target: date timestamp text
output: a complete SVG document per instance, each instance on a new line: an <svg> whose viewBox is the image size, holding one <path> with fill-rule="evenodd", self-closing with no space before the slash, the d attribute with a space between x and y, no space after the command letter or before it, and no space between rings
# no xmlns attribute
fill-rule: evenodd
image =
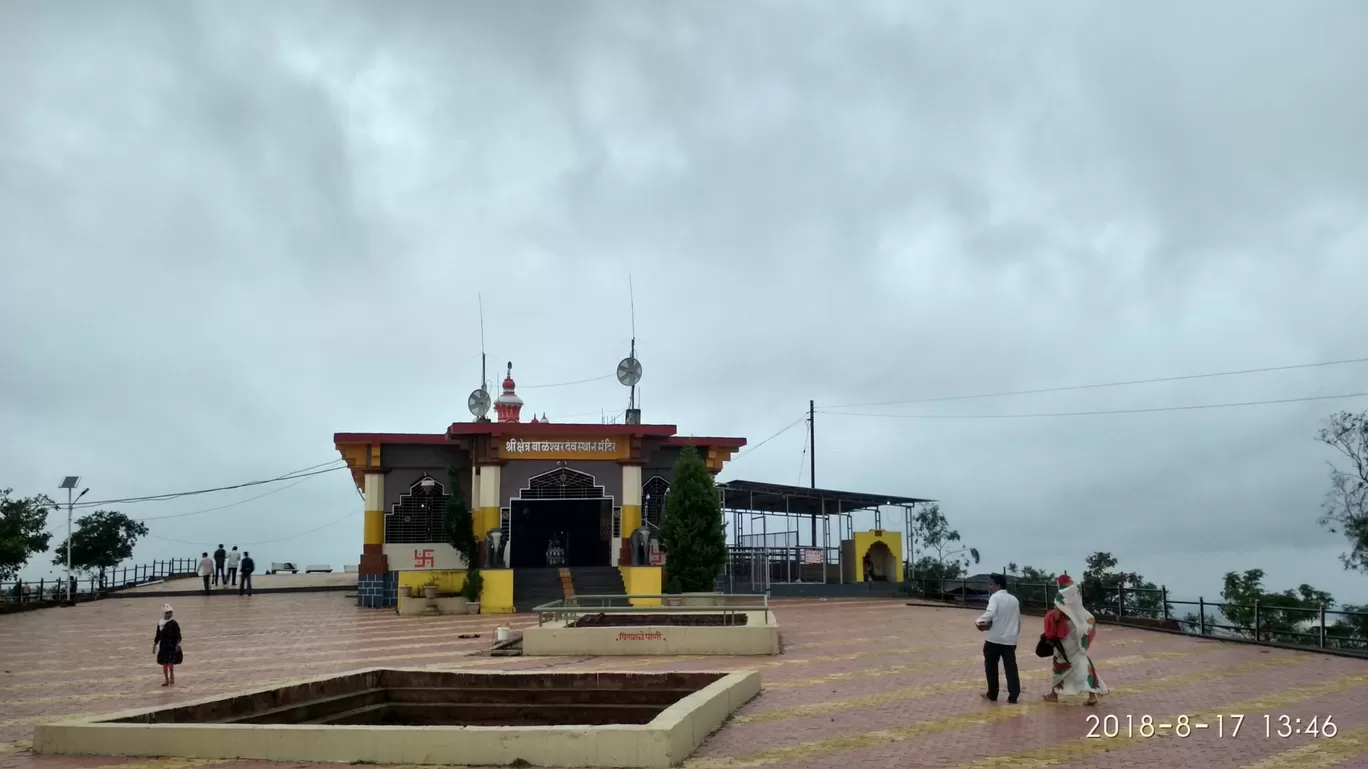
<svg viewBox="0 0 1368 769"><path fill-rule="evenodd" d="M1313 737L1333 738L1339 731L1331 715L1303 717L1267 714L1249 719L1252 723L1246 726L1246 716L1242 714L1226 714L1200 718L1184 715L1159 720L1149 715L1136 716L1108 714L1104 715L1090 714L1087 718L1088 731L1086 737L1094 739L1111 738L1145 738L1170 735L1185 738L1197 733L1208 733L1220 738L1237 737L1243 728L1248 732L1261 733L1267 738L1287 738L1297 735Z"/></svg>

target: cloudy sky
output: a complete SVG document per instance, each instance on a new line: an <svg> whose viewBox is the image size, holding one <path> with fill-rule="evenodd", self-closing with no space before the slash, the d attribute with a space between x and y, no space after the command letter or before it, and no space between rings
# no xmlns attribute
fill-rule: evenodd
<svg viewBox="0 0 1368 769"><path fill-rule="evenodd" d="M1368 78L1368 9L1358 2L1146 4L1142 10L1089 3L699 2L674 3L4 3L0 8L0 468L0 488L52 493L63 474L82 474L93 501L268 478L334 459L333 431L436 431L467 416L465 397L479 383L479 293L491 362L511 362L528 408L562 422L621 412L627 392L613 380L531 388L610 375L632 336L627 277L634 284L644 417L692 433L768 438L818 403L817 433L819 485L935 498L991 566L1011 561L1079 572L1086 553L1103 548L1155 581L1212 597L1225 570L1264 567L1277 589L1309 581L1347 599L1368 600L1368 579L1339 569L1340 539L1315 525L1331 452L1313 439L1326 414L1368 399L1113 416L948 418L1168 407L1368 391L1365 364L1031 396L835 409L844 406L1364 357L1368 326L1360 295L1368 277L1368 101L1353 96ZM330 473L227 509L153 522L139 560L195 554L219 542L247 544L263 559L354 564L361 546L361 502L345 473ZM735 461L723 477L805 484L801 424ZM192 513L257 497L276 486L119 509L143 517Z"/></svg>

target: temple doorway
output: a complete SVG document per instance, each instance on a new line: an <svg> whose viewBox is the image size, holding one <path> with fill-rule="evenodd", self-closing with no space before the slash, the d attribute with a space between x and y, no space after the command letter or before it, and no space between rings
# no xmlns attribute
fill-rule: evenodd
<svg viewBox="0 0 1368 769"><path fill-rule="evenodd" d="M866 580L877 581L898 581L898 575L894 574L896 559L890 548L883 541L876 541L868 549L864 557L864 569L868 571L865 576Z"/></svg>
<svg viewBox="0 0 1368 769"><path fill-rule="evenodd" d="M565 467L531 478L528 487L521 490L519 497L510 501L509 563L511 568L611 566L612 524L612 499L605 495L603 487L595 485L592 476Z"/></svg>

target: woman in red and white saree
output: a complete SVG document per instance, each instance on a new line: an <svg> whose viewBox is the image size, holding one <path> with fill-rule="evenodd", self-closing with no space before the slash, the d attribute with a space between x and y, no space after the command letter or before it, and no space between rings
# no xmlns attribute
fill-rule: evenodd
<svg viewBox="0 0 1368 769"><path fill-rule="evenodd" d="M1087 705L1095 705L1099 695L1106 695L1109 689L1096 673L1088 653L1096 636L1095 618L1084 608L1079 588L1066 573L1058 578L1059 592L1055 599L1055 606L1046 615L1044 625L1045 638L1054 644L1052 690L1042 698L1050 702L1057 702L1060 695L1072 696L1087 693Z"/></svg>

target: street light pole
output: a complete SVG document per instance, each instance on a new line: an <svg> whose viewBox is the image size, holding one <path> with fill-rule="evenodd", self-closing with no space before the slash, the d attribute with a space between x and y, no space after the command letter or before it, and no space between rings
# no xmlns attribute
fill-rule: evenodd
<svg viewBox="0 0 1368 769"><path fill-rule="evenodd" d="M66 476L59 487L68 491L68 508L67 523L68 535L66 543L66 606L74 606L74 598L72 586L72 571L73 527L72 520L75 500L76 502L88 492L88 488L83 490L73 498L73 493L80 480L80 476Z"/></svg>
<svg viewBox="0 0 1368 769"><path fill-rule="evenodd" d="M72 566L72 523L74 504L74 500L72 499L73 489L68 487L68 507L67 524L68 534L66 546L66 606L74 605L73 592L71 588Z"/></svg>

